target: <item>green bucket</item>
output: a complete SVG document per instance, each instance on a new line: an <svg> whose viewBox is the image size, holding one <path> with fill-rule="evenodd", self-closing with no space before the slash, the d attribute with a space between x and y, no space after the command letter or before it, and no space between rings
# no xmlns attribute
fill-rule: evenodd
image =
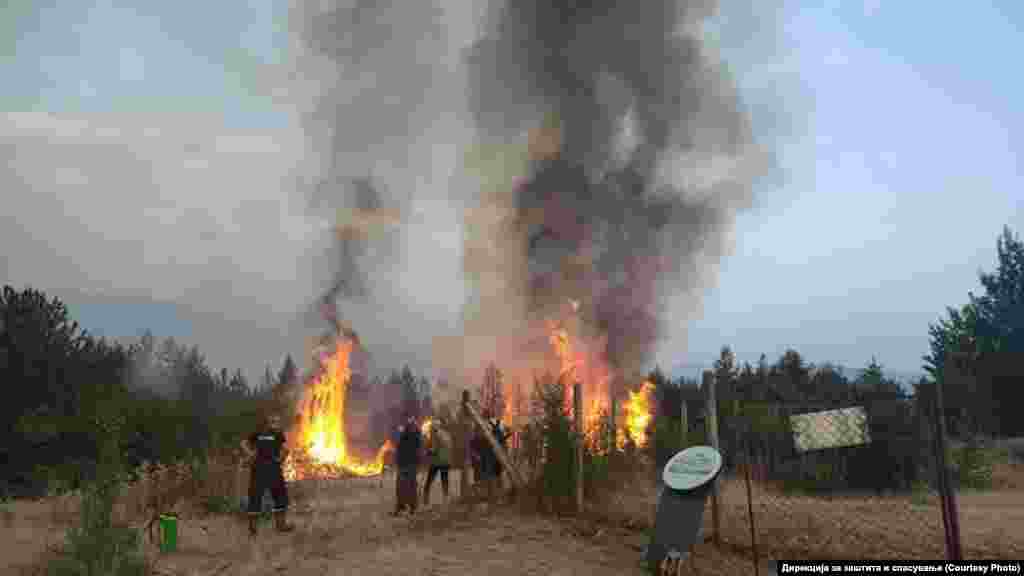
<svg viewBox="0 0 1024 576"><path fill-rule="evenodd" d="M160 551L166 553L172 552L176 551L178 530L177 517L172 515L161 515L159 519L160 533Z"/></svg>

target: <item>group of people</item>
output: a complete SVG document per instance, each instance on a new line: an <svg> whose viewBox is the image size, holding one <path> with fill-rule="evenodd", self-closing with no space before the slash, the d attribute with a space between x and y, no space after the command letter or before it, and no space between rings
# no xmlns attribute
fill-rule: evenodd
<svg viewBox="0 0 1024 576"><path fill-rule="evenodd" d="M399 427L395 460L397 470L396 487L396 504L393 515L399 515L404 512L415 513L418 505L417 474L421 466L421 456L425 451L429 465L422 497L423 503L429 503L432 486L436 478L440 476L443 498L446 503L449 499L449 472L451 467L452 437L448 421L441 417L433 422L426 440L415 417L407 414L405 424ZM500 459L490 443L478 430L469 442L469 455L474 469L474 484L483 488L490 499L499 488L503 471ZM503 447L509 435L499 419L487 411L485 415L493 438Z"/></svg>
<svg viewBox="0 0 1024 576"><path fill-rule="evenodd" d="M452 437L448 421L442 417L433 422L430 432L425 440L416 418L409 413L402 426L398 427L395 457L397 472L395 517L403 512L416 513L419 497L417 475L425 453L429 467L423 490L423 503L429 503L432 484L439 476L445 502L449 501L449 474L452 456ZM283 532L293 531L294 527L285 520L289 502L283 467L287 448L279 416L269 415L262 430L255 432L241 442L241 446L251 463L248 496L249 532L256 535L263 495L267 491L271 492L276 530ZM491 444L478 430L469 441L469 453L474 473L474 484L483 488L490 499L501 484L502 463ZM488 411L484 415L494 438L502 447L509 436L500 420Z"/></svg>

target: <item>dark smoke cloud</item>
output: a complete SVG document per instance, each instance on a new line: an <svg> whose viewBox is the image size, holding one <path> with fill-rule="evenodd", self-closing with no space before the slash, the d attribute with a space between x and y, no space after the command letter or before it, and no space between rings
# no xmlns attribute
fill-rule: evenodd
<svg viewBox="0 0 1024 576"><path fill-rule="evenodd" d="M685 339L686 324L701 308L701 293L714 279L719 260L729 251L735 214L750 204L752 182L764 172L766 155L757 150L732 77L702 37L701 24L717 10L717 2L621 1L580 2L529 0L478 2L329 0L315 3L294 1L291 19L299 59L292 97L299 92L309 155L310 207L314 213L397 213L394 226L375 226L381 219L357 217L355 230L389 230L381 235L332 236L320 294L334 298L375 356L387 354L384 371L408 361L438 370L465 384L476 382L483 365L493 360L526 373L536 368L538 349L550 350L544 320L562 315L569 299L578 300L589 342L603 343L608 358L623 376L646 367L660 338ZM522 135L547 122L551 129L531 138L534 161L528 162ZM360 210L360 195L373 188L376 200ZM357 182L372 174L369 189Z"/></svg>
<svg viewBox="0 0 1024 576"><path fill-rule="evenodd" d="M312 215L328 226L312 271L320 291L311 297L307 325L312 330L324 330L323 307L334 305L344 327L358 332L364 346L372 353L374 373L386 373L407 363L420 374L431 368L431 337L449 326L462 298L457 255L450 246L457 241L455 209L448 203L449 173L453 170L458 126L451 118L462 108L463 83L452 81L451 65L458 60L451 36L468 33L451 29L440 2L337 0L307 2L293 1L289 17L295 73L289 97L297 102L307 150L305 180L300 184Z"/></svg>
<svg viewBox="0 0 1024 576"><path fill-rule="evenodd" d="M650 362L657 340L665 331L666 304L673 295L699 291L727 247L735 212L749 203L752 180L759 171L750 126L736 89L723 65L706 56L699 34L700 23L715 12L716 2L521 0L491 4L487 35L469 51L470 107L483 137L503 141L546 121L559 143L557 154L533 161L528 179L514 192L512 235L519 235L528 260L526 278L510 278L525 283L528 311L540 318L550 316L570 298L583 300L583 320L605 339L607 359L622 373L629 374Z"/></svg>
<svg viewBox="0 0 1024 576"><path fill-rule="evenodd" d="M369 178L360 178L353 181L346 186L338 186L332 189L326 185L318 189L323 195L318 203L321 210L332 205L331 200L343 200L342 206L335 206L331 212L340 213L343 220L333 232L334 237L327 260L327 266L331 273L331 283L323 298L326 303L335 302L339 297L348 301L367 297L367 288L364 270L369 245L366 222L380 211L382 206L380 193ZM348 201L352 206L344 206L344 201Z"/></svg>

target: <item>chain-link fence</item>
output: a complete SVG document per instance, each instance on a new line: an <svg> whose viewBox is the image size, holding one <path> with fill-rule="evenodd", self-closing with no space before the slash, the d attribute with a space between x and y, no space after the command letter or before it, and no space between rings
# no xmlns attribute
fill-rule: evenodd
<svg viewBox="0 0 1024 576"><path fill-rule="evenodd" d="M1013 513L1005 510L997 514L990 508L986 519L978 506L1017 494L1018 500L1006 499L1005 506L1024 505L1024 492L979 491L991 487L992 454L1002 454L975 443L957 444L943 452L939 447L940 430L934 407L907 397L890 395L884 398L861 398L858 402L800 403L738 401L719 403L719 438L726 469L720 482L718 502L720 522L717 534L721 545L749 552L755 550L761 559L931 559L961 556L971 558L1011 558L1024 552L1024 540L995 520ZM715 535L714 514L705 514L705 535ZM703 427L707 421L702 418L690 426Z"/></svg>
<svg viewBox="0 0 1024 576"><path fill-rule="evenodd" d="M936 506L939 499L927 487L935 469L926 419L907 398L890 398L851 405L739 402L721 418L720 431L722 453L728 454L731 467L720 489L721 541L738 546L751 547L750 517L752 513L759 555L777 558L935 558L945 556L942 517ZM747 480L751 485L751 502L747 503Z"/></svg>

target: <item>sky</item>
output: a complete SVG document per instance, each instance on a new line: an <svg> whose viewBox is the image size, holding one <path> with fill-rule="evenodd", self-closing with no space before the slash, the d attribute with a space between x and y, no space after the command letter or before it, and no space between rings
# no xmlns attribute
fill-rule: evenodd
<svg viewBox="0 0 1024 576"><path fill-rule="evenodd" d="M212 364L261 374L263 365L299 351L310 330L303 311L319 289L313 270L324 251L323 222L311 219L300 195L282 193L311 171L304 163L308 146L294 112L308 104L308 95L289 88L287 2L112 1L49 3L11 0L0 11L0 196L0 244L0 283L36 287L63 298L86 329L110 337L134 337L146 329L199 345ZM709 365L724 344L732 347L741 361L777 357L790 346L812 361L861 367L874 357L891 371L918 372L927 346L927 326L978 287L977 272L994 266L996 236L1004 225L1024 232L1024 106L1024 83L1015 72L1015 54L1024 53L1024 5L1012 1L971 3L970 10L937 10L928 2L841 1L787 4L767 21L728 1L706 32L736 75L757 136L779 152L780 175L758 185L754 206L737 217L733 253L723 260L697 319L680 311L671 322L690 326L684 336L668 337L659 349L658 364L675 368ZM434 309L428 325L450 329L457 260L434 262L409 257L405 280L428 276L442 287L399 298L398 310L411 314ZM411 337L396 348L413 351L428 345ZM457 232L436 241L457 251ZM363 310L363 325L373 324L374 310ZM375 337L381 347L391 345L383 332Z"/></svg>

